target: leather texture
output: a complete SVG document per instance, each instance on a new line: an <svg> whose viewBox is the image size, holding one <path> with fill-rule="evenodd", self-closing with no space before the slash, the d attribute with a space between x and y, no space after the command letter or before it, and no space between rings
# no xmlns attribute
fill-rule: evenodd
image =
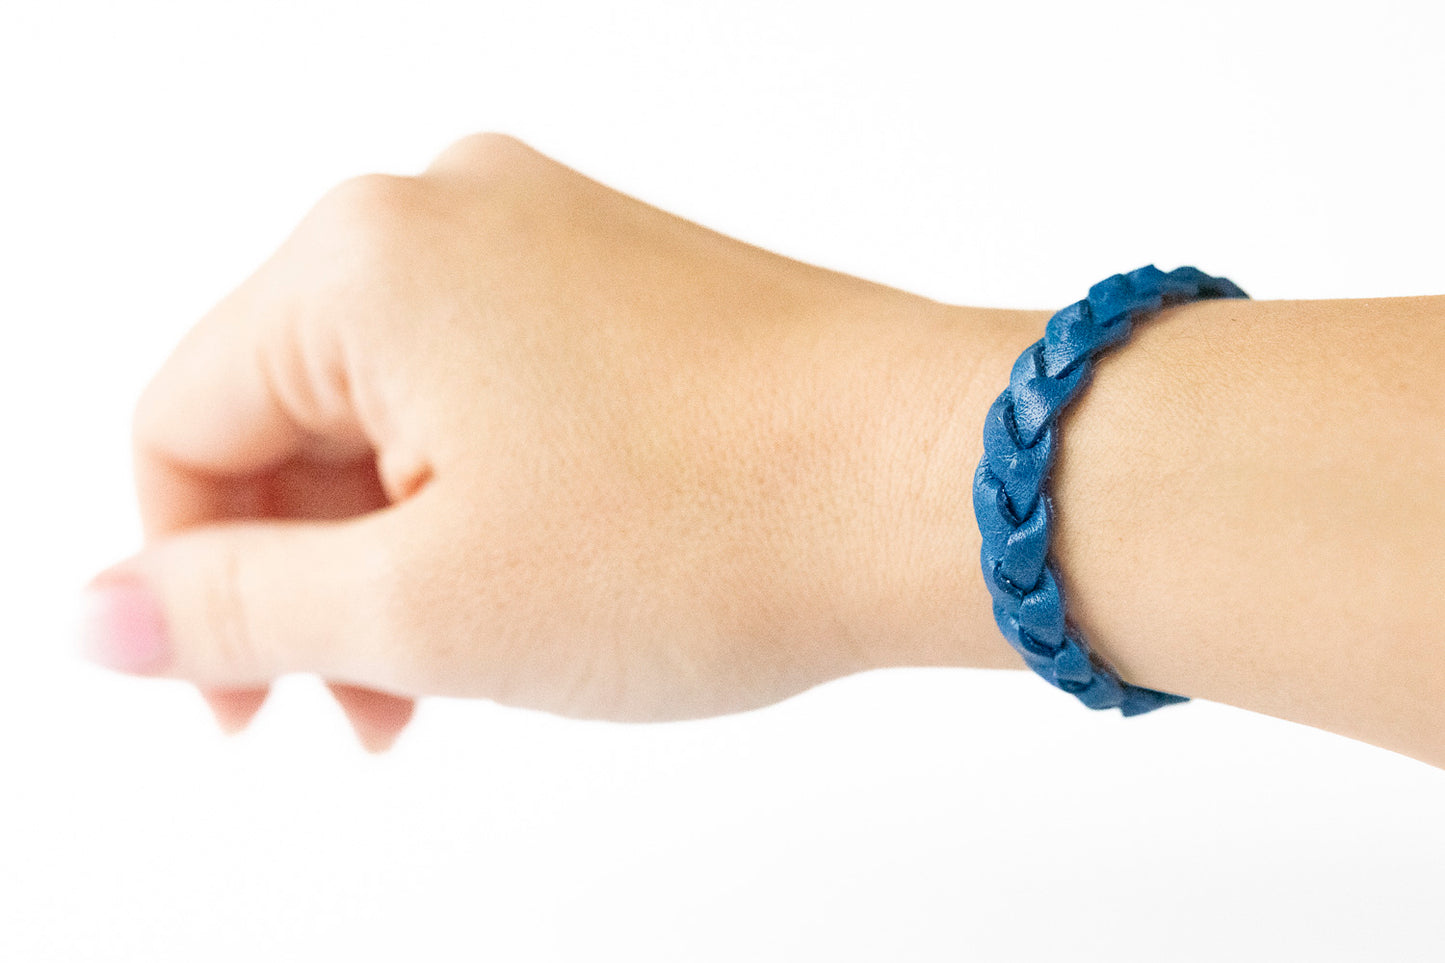
<svg viewBox="0 0 1445 963"><path fill-rule="evenodd" d="M1093 709L1119 708L1125 717L1142 714L1189 698L1129 684L1098 656L1067 621L1058 568L1048 555L1053 504L1046 485L1057 449L1059 413L1084 389L1091 377L1095 357L1128 339L1135 324L1169 305L1214 298L1248 298L1247 294L1227 279L1212 277L1188 265L1165 274L1151 264L1125 274L1116 274L1091 287L1087 297L1056 312L1047 323L1044 337L1027 348L1013 365L1009 386L998 396L987 414L983 433L984 451L973 484L974 510L982 535L981 562L999 628L1033 671Z"/></svg>

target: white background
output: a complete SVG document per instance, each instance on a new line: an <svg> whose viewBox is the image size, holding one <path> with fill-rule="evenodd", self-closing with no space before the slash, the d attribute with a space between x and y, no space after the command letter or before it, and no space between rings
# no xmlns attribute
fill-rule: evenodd
<svg viewBox="0 0 1445 963"><path fill-rule="evenodd" d="M109 674L72 656L67 632L82 581L140 546L127 451L130 405L182 332L263 260L328 186L366 170L413 174L456 137L503 129L609 185L757 245L957 304L1057 309L1112 272L1193 264L1265 299L1445 294L1441 26L1439 3L768 3L407 2L80 3L7 1L0 10L0 539L5 630L0 650L0 961L462 960L1445 960L1445 772L1341 737L1199 700L1132 719L1089 710L1024 672L896 669L843 678L760 712L653 727L576 722L476 701L427 700L392 754L366 756L314 677L286 677L247 734L226 741L189 685ZM958 525L972 525L966 466L960 466Z"/></svg>

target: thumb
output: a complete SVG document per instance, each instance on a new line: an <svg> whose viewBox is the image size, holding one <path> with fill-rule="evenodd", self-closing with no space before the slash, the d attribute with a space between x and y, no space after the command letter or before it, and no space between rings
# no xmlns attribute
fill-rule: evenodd
<svg viewBox="0 0 1445 963"><path fill-rule="evenodd" d="M317 672L328 678L363 683L376 677L381 664L377 606L386 578L386 548L381 522L395 513L390 509L337 521L285 520L230 522L195 528L157 540L136 555L98 574L88 583L79 643L83 655L104 666L129 673L185 679L200 685L232 688L260 686L290 672Z"/></svg>

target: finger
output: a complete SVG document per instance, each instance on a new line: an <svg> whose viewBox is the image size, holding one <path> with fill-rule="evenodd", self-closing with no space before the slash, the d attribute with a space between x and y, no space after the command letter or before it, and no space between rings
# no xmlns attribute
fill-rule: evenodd
<svg viewBox="0 0 1445 963"><path fill-rule="evenodd" d="M345 390L337 385L347 377L338 344L324 329L303 331L286 317L288 306L270 299L260 303L243 285L188 331L140 395L132 420L132 446L142 519L148 533L163 533L218 519L274 515L277 481L298 465L338 466L358 463L374 451Z"/></svg>
<svg viewBox="0 0 1445 963"><path fill-rule="evenodd" d="M297 292L282 292L272 278L274 257L189 331L141 396L133 422L134 467L142 524L147 542L197 526L245 518L342 518L383 508L389 502L370 443L345 393L327 389L349 382L333 339L315 331L303 332L297 319ZM243 729L267 698L267 686L247 688L199 688L223 732Z"/></svg>
<svg viewBox="0 0 1445 963"><path fill-rule="evenodd" d="M212 522L284 514L276 500L274 479L288 454L286 437L258 446L253 443L233 447L239 428L244 429L251 414L245 401L265 386L242 388L239 408L232 399L221 404L204 404L195 379L217 369L215 353L244 330L226 338L223 326L235 323L240 294L232 294L183 339L142 395L133 420L134 471L142 526L147 544L167 535ZM268 685L246 689L197 687L223 733L234 735L246 727L269 695ZM197 449L195 433L208 429L216 433L212 447ZM226 391L246 369L231 365L232 382L204 386L211 391ZM231 418L206 418L205 412L231 412Z"/></svg>
<svg viewBox="0 0 1445 963"><path fill-rule="evenodd" d="M277 440L248 447L243 436L240 447L195 450L192 433L197 430L194 366L207 358L206 339L191 335L152 382L138 407L134 427L134 470L143 531L147 542L199 525L246 518L336 518L375 510L388 502L369 451L349 465L316 464L316 444L309 438L298 439L272 411L263 412L263 418L283 423ZM236 734L245 728L268 698L269 686L199 690L224 734ZM214 343L226 340L214 327L227 322L225 311L213 313L202 332ZM219 418L208 423L219 438L236 435L238 424ZM213 381L204 390L226 390ZM249 417L243 408L235 417Z"/></svg>
<svg viewBox="0 0 1445 963"><path fill-rule="evenodd" d="M229 522L190 529L155 542L95 578L95 615L91 620L91 657L111 667L136 673L184 679L206 688L239 689L259 687L291 672L315 673L332 680L394 691L399 649L389 634L398 574L396 542L433 525L410 516L424 509L431 487L409 500L371 514L333 521L274 520Z"/></svg>
<svg viewBox="0 0 1445 963"><path fill-rule="evenodd" d="M175 462L154 450L137 450L135 457L136 484L143 530L148 541L195 526L219 521L273 518L312 519L342 519L386 507L391 501L379 477L376 458L370 451L348 464L329 464L312 461L307 454L253 475L230 477L213 475Z"/></svg>
<svg viewBox="0 0 1445 963"><path fill-rule="evenodd" d="M379 483L374 460L368 457L347 466L317 466L305 462L285 464L274 472L237 479L229 479L196 473L152 455L139 462L151 473L151 483L139 486L143 494L143 525L148 542L198 524L251 517L304 518L340 518L384 508L388 500ZM268 687L246 689L199 689L220 728L225 734L235 734L245 729L268 696ZM185 493L182 497L155 497L162 492Z"/></svg>
<svg viewBox="0 0 1445 963"><path fill-rule="evenodd" d="M343 710L363 747L370 753L379 753L388 750L412 718L415 708L415 700L367 688L328 681L328 687Z"/></svg>
<svg viewBox="0 0 1445 963"><path fill-rule="evenodd" d="M246 728L263 705L269 693L269 686L243 689L205 688L200 690L222 731L228 735L234 735Z"/></svg>

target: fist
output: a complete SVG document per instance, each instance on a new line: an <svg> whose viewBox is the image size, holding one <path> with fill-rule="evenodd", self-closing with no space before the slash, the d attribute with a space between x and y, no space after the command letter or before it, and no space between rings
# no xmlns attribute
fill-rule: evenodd
<svg viewBox="0 0 1445 963"><path fill-rule="evenodd" d="M97 577L91 654L117 669L195 682L227 728L243 726L279 675L302 671L323 676L369 747L388 745L423 694L484 698L573 717L655 722L748 710L891 659L878 653L879 626L855 616L899 589L885 562L915 555L905 504L920 467L903 454L918 440L888 392L922 362L900 324L928 315L935 302L778 256L702 228L609 189L503 135L474 135L454 144L418 176L366 175L344 182L321 199L274 254L189 331L145 389L134 412L134 461L145 548Z"/></svg>

